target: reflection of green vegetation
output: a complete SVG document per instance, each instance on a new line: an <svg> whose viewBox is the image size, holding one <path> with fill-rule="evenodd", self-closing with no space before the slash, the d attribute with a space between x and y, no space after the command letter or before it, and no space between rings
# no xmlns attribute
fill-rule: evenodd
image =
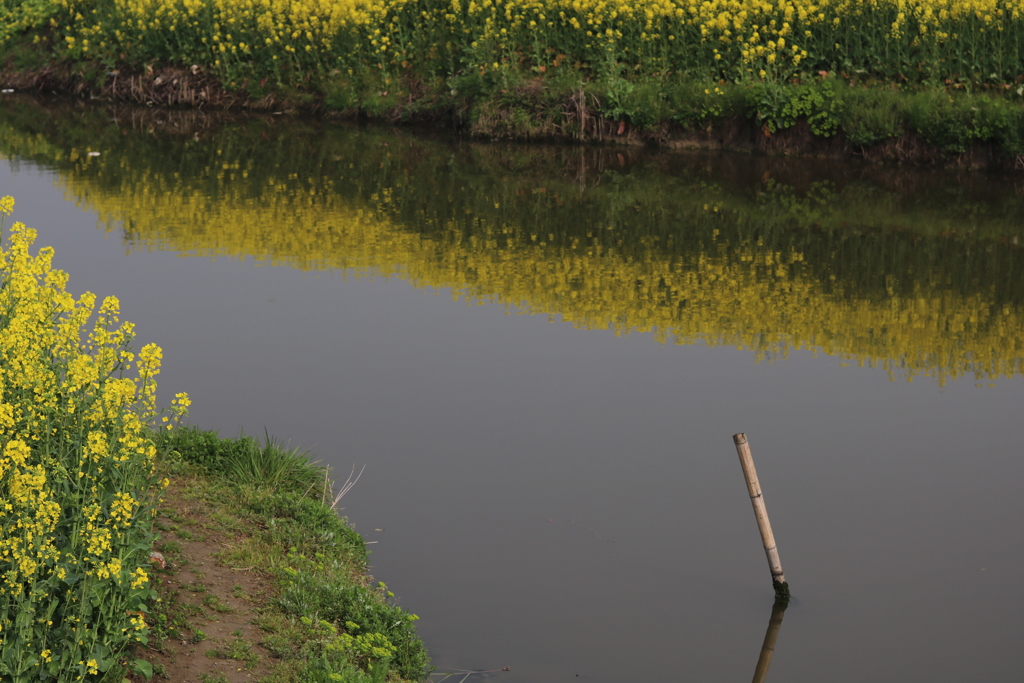
<svg viewBox="0 0 1024 683"><path fill-rule="evenodd" d="M888 177L873 169L840 172L826 166L758 167L765 161L657 155L635 164L636 151L451 145L403 136L295 125L282 135L270 119L227 124L188 136L149 135L149 129L175 122L146 121L133 126L94 121L84 130L72 121L24 104L0 115L1 152L55 168L68 192L99 213L107 227L122 226L129 243L201 254L225 254L305 268L348 268L398 275L420 286L449 287L467 298L498 301L534 312L561 316L580 326L656 332L662 338L741 346L772 355L807 347L912 374L997 376L1021 372L1024 355L1024 256L1018 244L1024 198L988 179L967 187L933 175Z"/></svg>

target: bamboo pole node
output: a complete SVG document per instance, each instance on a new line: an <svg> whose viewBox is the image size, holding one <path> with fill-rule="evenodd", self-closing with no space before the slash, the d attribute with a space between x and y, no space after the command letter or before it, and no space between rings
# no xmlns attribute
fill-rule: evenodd
<svg viewBox="0 0 1024 683"><path fill-rule="evenodd" d="M758 527L770 568L776 599L788 601L790 595L789 588L783 572L775 540L766 509L763 495L756 472L750 447L745 433L738 433L733 436L734 441L743 471Z"/></svg>

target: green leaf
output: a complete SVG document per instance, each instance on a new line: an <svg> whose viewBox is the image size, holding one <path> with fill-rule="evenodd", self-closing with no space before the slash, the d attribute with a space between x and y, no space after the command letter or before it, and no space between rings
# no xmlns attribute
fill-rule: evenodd
<svg viewBox="0 0 1024 683"><path fill-rule="evenodd" d="M152 679L153 672L153 668L151 663L145 660L139 659L135 659L132 666L133 671L142 675L148 680Z"/></svg>

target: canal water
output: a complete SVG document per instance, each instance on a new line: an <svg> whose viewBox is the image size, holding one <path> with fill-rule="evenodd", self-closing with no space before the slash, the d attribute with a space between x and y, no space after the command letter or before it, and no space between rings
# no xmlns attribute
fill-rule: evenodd
<svg viewBox="0 0 1024 683"><path fill-rule="evenodd" d="M1024 388L1024 179L834 163L628 149L477 144L403 131L353 128L275 116L238 117L97 107L5 97L0 108L0 194L17 198L15 217L34 227L70 276L69 290L118 296L142 343L164 346L163 401L184 390L193 397L191 422L227 435L268 433L315 453L344 477L354 466L367 469L343 502L347 516L371 544L373 570L414 614L439 672L482 671L466 680L510 683L644 680L743 681L753 677L772 614L772 585L731 436L747 432L793 597L780 626L766 681L1017 681L1024 666L1024 463L1020 435Z"/></svg>

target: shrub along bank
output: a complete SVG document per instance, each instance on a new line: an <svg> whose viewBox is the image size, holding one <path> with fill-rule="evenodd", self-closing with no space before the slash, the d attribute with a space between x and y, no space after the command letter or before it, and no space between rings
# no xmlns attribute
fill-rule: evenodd
<svg viewBox="0 0 1024 683"><path fill-rule="evenodd" d="M479 135L494 137L617 138L631 131L633 140L700 142L694 133L727 129L738 119L763 139L800 124L814 137L855 151L911 135L943 153L958 154L981 142L1014 159L1024 151L1024 0L765 0L651 0L642 4L624 0L290 0L5 0L0 5L0 39L10 84L62 86L151 102L309 108L395 119L446 118Z"/></svg>

